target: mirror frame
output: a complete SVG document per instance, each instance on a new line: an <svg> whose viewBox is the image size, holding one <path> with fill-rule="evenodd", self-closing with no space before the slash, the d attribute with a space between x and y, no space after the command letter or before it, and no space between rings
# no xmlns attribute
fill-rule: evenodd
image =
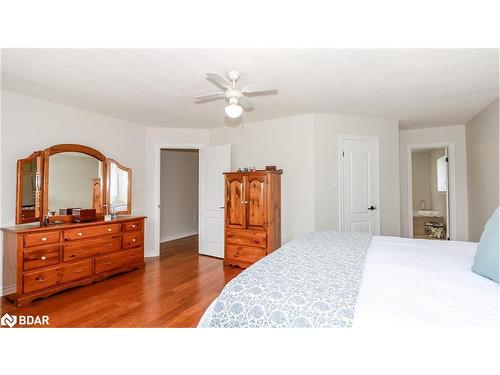
<svg viewBox="0 0 500 375"><path fill-rule="evenodd" d="M128 189L127 202L127 206L126 210L118 210L114 212L119 215L122 214L131 214L132 198L132 169L124 166L115 160L108 157L107 162L107 179L106 202L110 205L110 180L109 182L110 176L109 171L111 170L110 167L111 164L115 164L118 168L124 171L128 174Z"/></svg>
<svg viewBox="0 0 500 375"><path fill-rule="evenodd" d="M131 214L132 200L132 169L124 166L115 160L107 158L104 154L97 150L87 146L76 144L59 144L40 151L35 151L29 156L23 159L17 161L16 211L16 224L22 224L40 221L43 226L44 217L48 209L49 156L64 152L72 152L83 153L96 158L101 161L103 178L101 178L100 200L101 204L100 209L96 210L99 218L103 218L105 211L105 207L109 202L109 164L114 163L122 170L128 172L128 200L127 209L115 212L118 214ZM23 163L30 162L37 157L37 164L39 172L39 188L37 196L35 200L35 214L33 218L22 218L22 169ZM69 223L73 221L72 215L55 215L53 219Z"/></svg>
<svg viewBox="0 0 500 375"><path fill-rule="evenodd" d="M16 197L16 224L22 224L34 222L41 220L42 194L43 186L43 151L35 151L28 157L17 161L17 174ZM22 212L23 175L22 172L23 163L32 162L33 160L37 160L37 171L39 180L37 184L38 186L35 197L35 213L33 217L29 218L24 218Z"/></svg>
<svg viewBox="0 0 500 375"><path fill-rule="evenodd" d="M90 147L76 144L60 144L51 147L44 150L43 157L44 161L43 174L43 188L42 211L43 214L41 220L43 220L43 217L48 210L49 176L49 159L51 155L66 152L70 152L83 153L93 157L101 161L102 165L101 192L100 201L101 203L99 209L96 209L98 216L102 216L104 211L104 206L106 203L106 185L108 177L107 174L107 160L106 156L97 150Z"/></svg>

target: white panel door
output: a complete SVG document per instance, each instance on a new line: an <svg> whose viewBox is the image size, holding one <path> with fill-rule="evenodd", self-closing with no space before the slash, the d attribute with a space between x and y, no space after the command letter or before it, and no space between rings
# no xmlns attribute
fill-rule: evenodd
<svg viewBox="0 0 500 375"><path fill-rule="evenodd" d="M374 234L379 234L379 221L378 182L378 144L376 139L368 138L350 138L346 137L341 139L342 180L341 199L342 209L341 226L342 231L351 232L364 232Z"/></svg>
<svg viewBox="0 0 500 375"><path fill-rule="evenodd" d="M200 149L199 172L199 189L200 187L199 196L199 253L216 257L224 258L224 177L223 172L230 171L231 163L231 149L230 145L221 145L217 146L211 146Z"/></svg>

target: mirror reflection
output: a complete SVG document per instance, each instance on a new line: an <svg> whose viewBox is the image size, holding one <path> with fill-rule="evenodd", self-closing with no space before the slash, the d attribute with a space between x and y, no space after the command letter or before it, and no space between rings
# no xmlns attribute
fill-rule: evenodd
<svg viewBox="0 0 500 375"><path fill-rule="evenodd" d="M21 164L21 218L24 220L36 217L37 193L40 189L40 175L38 169L38 158L33 158Z"/></svg>
<svg viewBox="0 0 500 375"><path fill-rule="evenodd" d="M129 168L125 168L111 159L108 167L109 179L109 195L108 200L112 209L116 213L130 213L130 186L131 172Z"/></svg>
<svg viewBox="0 0 500 375"><path fill-rule="evenodd" d="M64 215L68 213L68 209L79 208L92 208L101 209L102 179L102 161L83 153L73 152L62 152L49 156L49 163L48 194L48 210L54 214Z"/></svg>

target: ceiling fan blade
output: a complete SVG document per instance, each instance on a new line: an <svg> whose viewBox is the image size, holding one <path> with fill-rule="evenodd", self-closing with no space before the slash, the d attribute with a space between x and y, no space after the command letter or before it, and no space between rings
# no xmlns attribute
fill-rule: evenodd
<svg viewBox="0 0 500 375"><path fill-rule="evenodd" d="M238 100L239 104L246 110L253 110L254 108L254 104L247 98L243 96L242 96L238 98Z"/></svg>
<svg viewBox="0 0 500 375"><path fill-rule="evenodd" d="M277 86L273 83L258 83L256 84L252 84L244 86L242 90L242 93L249 94L253 94L263 92L277 91Z"/></svg>
<svg viewBox="0 0 500 375"><path fill-rule="evenodd" d="M216 73L207 73L207 79L219 87L225 90L226 90L232 87L231 86L230 83L226 81L223 77Z"/></svg>
<svg viewBox="0 0 500 375"><path fill-rule="evenodd" d="M204 95L195 96L194 98L196 102L203 102L218 99L220 98L224 98L224 92L212 92L214 93L202 94Z"/></svg>

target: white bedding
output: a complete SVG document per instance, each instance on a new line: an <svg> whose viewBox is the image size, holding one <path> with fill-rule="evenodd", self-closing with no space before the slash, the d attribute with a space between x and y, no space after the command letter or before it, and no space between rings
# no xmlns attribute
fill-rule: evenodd
<svg viewBox="0 0 500 375"><path fill-rule="evenodd" d="M498 284L474 273L470 270L474 257L477 244L466 242L421 240L390 237L374 236L368 250L362 281L356 305L353 327L376 327L389 325L422 326L489 326L498 324L499 290ZM199 323L199 327L207 327L215 304L215 300L207 310Z"/></svg>
<svg viewBox="0 0 500 375"><path fill-rule="evenodd" d="M498 308L499 286L494 282L476 274L471 271L477 244L468 242L422 240L375 236L367 253L366 263L355 312L354 327L403 324L434 326L484 326L498 324Z"/></svg>

